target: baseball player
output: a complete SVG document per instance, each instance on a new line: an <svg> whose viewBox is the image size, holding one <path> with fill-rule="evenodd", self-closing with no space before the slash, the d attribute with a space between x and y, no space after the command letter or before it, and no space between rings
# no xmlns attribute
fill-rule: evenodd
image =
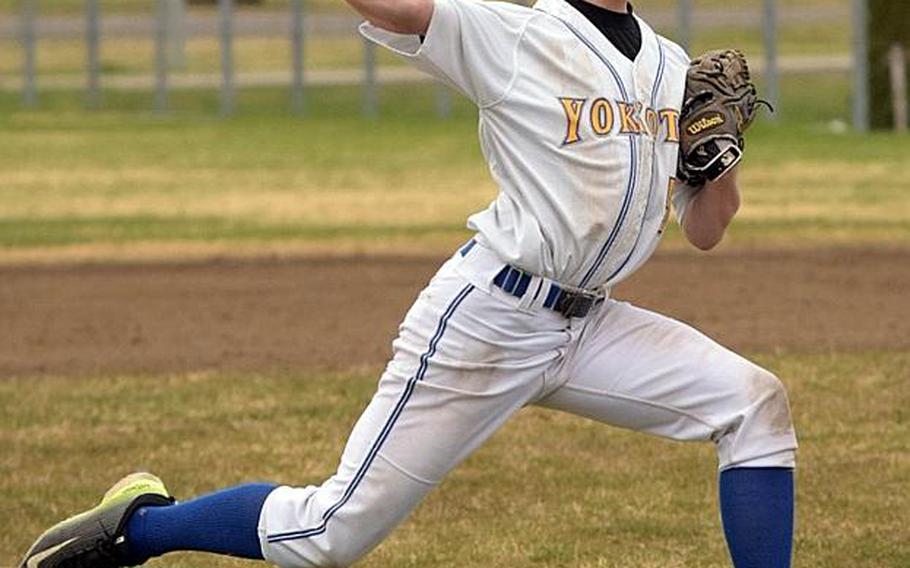
<svg viewBox="0 0 910 568"><path fill-rule="evenodd" d="M361 32L462 93L478 106L481 148L500 193L490 205L467 221L477 235L453 254L427 285L406 315L374 397L354 427L335 473L321 485L303 487L245 484L178 504L153 474L132 474L113 487L97 507L52 527L30 548L22 562L23 568L130 566L175 550L205 551L263 560L285 567L344 566L355 562L385 538L445 476L521 408L533 404L672 439L711 441L717 449L721 516L733 564L739 568L790 567L794 503L795 436L784 388L775 376L682 323L609 297L611 289L641 266L656 248L672 201L685 237L701 250L717 245L740 204L735 171L742 154L742 132L751 120L756 95L741 57L735 52L712 53L692 63L679 47L656 33L622 0L540 0L532 7L467 0L347 0L368 20Z"/></svg>

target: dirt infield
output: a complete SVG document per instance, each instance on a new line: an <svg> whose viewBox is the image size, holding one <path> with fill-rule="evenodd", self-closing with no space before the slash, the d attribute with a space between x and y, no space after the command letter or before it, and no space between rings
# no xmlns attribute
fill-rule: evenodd
<svg viewBox="0 0 910 568"><path fill-rule="evenodd" d="M356 257L287 260L213 261L207 263L0 268L0 317L3 339L0 343L0 376L202 370L344 369L363 364L380 364L388 357L389 345L404 311L441 261L437 258ZM707 255L679 252L660 253L638 274L615 292L617 296L687 321L726 344L742 350L910 349L910 250L863 250L728 252Z"/></svg>

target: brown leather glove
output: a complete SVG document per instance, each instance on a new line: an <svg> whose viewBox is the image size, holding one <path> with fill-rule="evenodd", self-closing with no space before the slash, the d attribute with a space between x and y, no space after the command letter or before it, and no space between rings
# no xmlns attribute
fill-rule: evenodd
<svg viewBox="0 0 910 568"><path fill-rule="evenodd" d="M719 179L739 163L743 157L744 143L743 135L754 119L756 108L760 103L770 107L767 102L758 99L756 88L751 79L746 59L740 51L730 49L710 51L693 60L687 74L685 99L680 116L680 149L678 169L678 178L694 187Z"/></svg>

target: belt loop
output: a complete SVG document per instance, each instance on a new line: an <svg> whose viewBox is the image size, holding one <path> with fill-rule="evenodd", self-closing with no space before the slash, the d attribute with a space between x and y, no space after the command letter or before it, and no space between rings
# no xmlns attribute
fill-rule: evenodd
<svg viewBox="0 0 910 568"><path fill-rule="evenodd" d="M476 239L472 237L466 244L461 247L460 252L461 256L464 257L472 250L477 243Z"/></svg>
<svg viewBox="0 0 910 568"><path fill-rule="evenodd" d="M543 307L548 308L554 308L557 302L562 291L560 287L554 282L549 282L549 288L547 292L546 299L544 300Z"/></svg>
<svg viewBox="0 0 910 568"><path fill-rule="evenodd" d="M546 287L544 278L533 275L527 275L528 277L526 288L519 302L519 308L527 310L534 310L540 308L544 293L543 291Z"/></svg>

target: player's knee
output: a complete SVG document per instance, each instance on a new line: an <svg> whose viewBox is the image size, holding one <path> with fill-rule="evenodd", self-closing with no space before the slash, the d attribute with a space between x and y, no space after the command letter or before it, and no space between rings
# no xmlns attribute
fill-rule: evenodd
<svg viewBox="0 0 910 568"><path fill-rule="evenodd" d="M722 467L738 466L755 467L793 467L796 441L786 388L774 374L754 365L744 372L743 390L740 394L741 409L723 435L718 444Z"/></svg>
<svg viewBox="0 0 910 568"><path fill-rule="evenodd" d="M778 377L766 370L759 368L754 373L752 379L752 395L756 403L756 414L761 426L774 430L784 430L788 431L792 429L792 422L787 392L785 387Z"/></svg>

